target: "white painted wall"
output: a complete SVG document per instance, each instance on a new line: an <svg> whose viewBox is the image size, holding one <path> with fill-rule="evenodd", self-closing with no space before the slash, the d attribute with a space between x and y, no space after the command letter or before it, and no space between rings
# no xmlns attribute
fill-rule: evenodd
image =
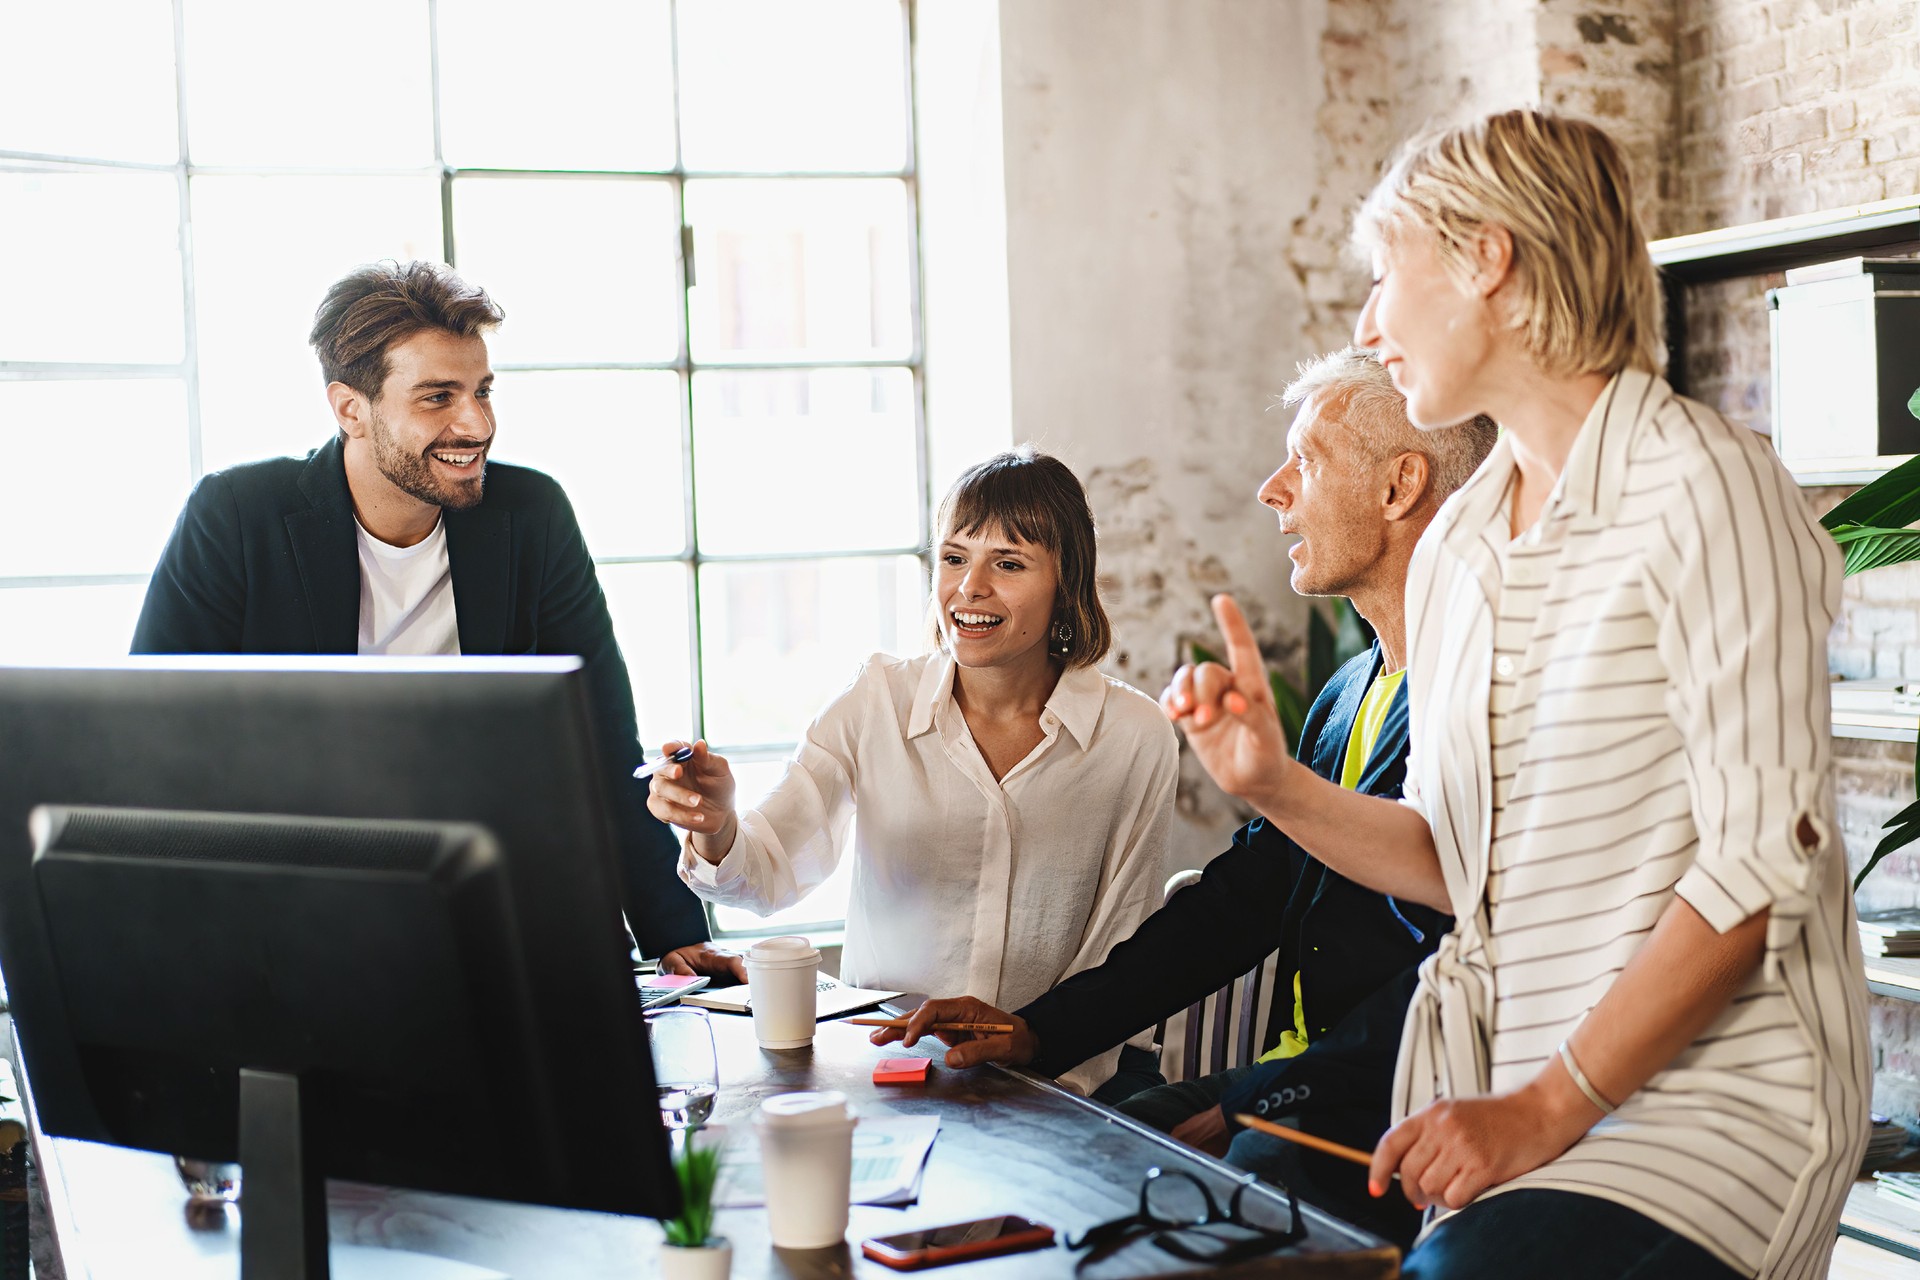
<svg viewBox="0 0 1920 1280"><path fill-rule="evenodd" d="M1213 640L1209 594L1233 589L1275 661L1297 667L1306 606L1287 586L1286 542L1252 494L1283 458L1287 413L1267 409L1308 349L1302 288L1287 262L1292 223L1305 213L1317 181L1314 122L1325 88L1319 57L1325 0L1003 0L999 7L1013 437L1062 456L1087 484L1101 526L1104 591L1119 637L1109 670L1156 695L1191 639ZM1188 867L1219 853L1240 817L1189 760L1173 861ZM949 0L926 0L921 9L923 20Z"/></svg>

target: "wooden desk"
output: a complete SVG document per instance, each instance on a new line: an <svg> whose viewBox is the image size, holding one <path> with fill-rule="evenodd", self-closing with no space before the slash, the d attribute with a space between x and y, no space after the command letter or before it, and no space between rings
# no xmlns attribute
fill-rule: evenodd
<svg viewBox="0 0 1920 1280"><path fill-rule="evenodd" d="M841 1088L864 1114L939 1114L942 1126L927 1165L919 1203L905 1208L853 1207L847 1248L818 1251L775 1251L768 1243L764 1210L722 1210L717 1229L734 1242L736 1280L899 1276L859 1255L856 1242L865 1237L1008 1212L1022 1213L1069 1233L1135 1211L1142 1174L1152 1165L1193 1170L1217 1192L1231 1185L1232 1170L1036 1077L990 1068L955 1073L936 1064L928 1086L879 1088L870 1083L871 1064L881 1056L859 1028L822 1023L812 1050L773 1052L756 1047L747 1018L713 1015L722 1074L716 1119L744 1125L763 1097L800 1088ZM492 1268L519 1280L622 1280L654 1274L661 1230L646 1220L341 1183L328 1184L332 1241L431 1254ZM184 1215L184 1194L169 1157L48 1136L34 1135L55 1238L70 1280L233 1280L238 1274L236 1217L195 1228ZM1309 1240L1294 1250L1213 1275L1393 1278L1399 1255L1389 1246L1308 1207ZM1082 1256L1062 1248L974 1262L936 1273L957 1280L1064 1277L1092 1280L1204 1273L1142 1240L1092 1266L1075 1269ZM502 1141L511 1141L511 1120L502 1124Z"/></svg>

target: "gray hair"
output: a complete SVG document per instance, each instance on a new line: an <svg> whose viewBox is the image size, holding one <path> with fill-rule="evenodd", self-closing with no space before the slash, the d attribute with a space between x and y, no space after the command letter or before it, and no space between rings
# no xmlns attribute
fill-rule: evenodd
<svg viewBox="0 0 1920 1280"><path fill-rule="evenodd" d="M1404 398L1373 351L1351 346L1298 365L1296 378L1282 391L1281 404L1293 408L1317 393L1342 404L1347 431L1376 462L1411 451L1427 459L1435 502L1442 501L1465 483L1487 457L1498 437L1498 426L1483 414L1455 427L1424 431L1411 423Z"/></svg>

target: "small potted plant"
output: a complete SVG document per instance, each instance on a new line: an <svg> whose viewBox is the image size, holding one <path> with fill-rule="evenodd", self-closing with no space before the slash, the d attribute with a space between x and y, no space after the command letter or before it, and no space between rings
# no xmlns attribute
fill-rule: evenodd
<svg viewBox="0 0 1920 1280"><path fill-rule="evenodd" d="M701 1142L691 1130L675 1155L673 1163L681 1195L681 1210L676 1217L663 1220L665 1247L661 1250L663 1280L726 1280L730 1273L732 1251L729 1242L712 1234L714 1211L713 1201L721 1164L721 1143L717 1140Z"/></svg>

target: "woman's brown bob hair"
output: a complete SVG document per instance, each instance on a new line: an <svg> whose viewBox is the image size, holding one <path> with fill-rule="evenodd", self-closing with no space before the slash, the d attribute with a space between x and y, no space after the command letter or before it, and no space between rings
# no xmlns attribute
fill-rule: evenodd
<svg viewBox="0 0 1920 1280"><path fill-rule="evenodd" d="M1092 666L1105 657L1112 644L1112 627L1097 592L1096 530L1084 490L1072 471L1057 459L1024 447L979 462L960 476L941 503L936 521L937 543L956 533L973 536L995 528L1048 551L1055 558L1058 582L1054 616L1047 644L1048 652L1069 668ZM1065 656L1052 632L1062 624L1072 629ZM939 601L933 603L936 637L942 637L937 624Z"/></svg>

